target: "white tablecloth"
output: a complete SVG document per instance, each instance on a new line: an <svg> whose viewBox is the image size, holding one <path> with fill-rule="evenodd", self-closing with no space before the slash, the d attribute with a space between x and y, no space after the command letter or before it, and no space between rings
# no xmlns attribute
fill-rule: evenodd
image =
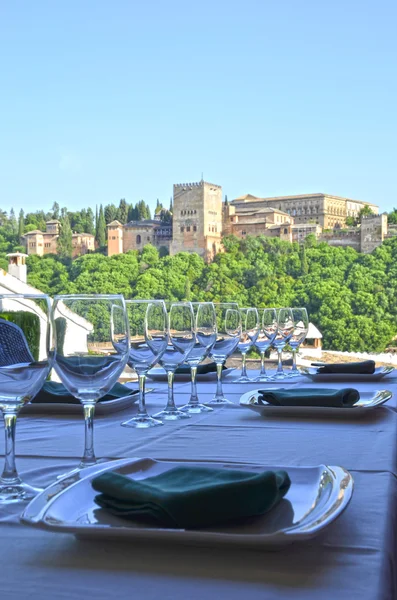
<svg viewBox="0 0 397 600"><path fill-rule="evenodd" d="M18 523L18 506L0 507L0 596L2 600L23 599L55 600L133 598L182 600L189 599L250 599L348 600L384 600L397 598L395 549L396 535L397 466L396 462L397 405L395 396L388 404L359 419L310 419L264 418L237 406L228 406L211 413L149 430L126 429L118 426L132 411L96 418L95 442L97 457L141 457L248 461L263 465L342 465L352 472L355 482L354 498L345 513L321 536L308 543L291 546L275 552L229 550L80 541L69 535L59 535L33 530ZM17 428L18 467L26 482L44 486L75 465L82 451L83 439L83 417L20 416ZM155 391L147 396L149 412L161 408L166 399L165 384L153 383ZM232 384L230 375L224 386L227 396L237 403L242 393L257 388L259 384ZM355 385L359 390L391 389L397 396L397 379L384 379L381 384ZM190 385L176 383L176 403L187 403ZM199 393L202 401L213 395L214 382L199 383ZM303 379L288 386L314 386L310 381ZM5 453L1 435L0 450Z"/></svg>

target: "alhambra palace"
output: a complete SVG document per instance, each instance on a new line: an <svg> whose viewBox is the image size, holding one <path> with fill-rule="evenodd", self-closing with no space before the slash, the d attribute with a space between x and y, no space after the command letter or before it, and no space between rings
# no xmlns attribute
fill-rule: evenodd
<svg viewBox="0 0 397 600"><path fill-rule="evenodd" d="M222 250L222 236L232 234L243 240L249 235L254 236L262 235L292 242L301 242L310 234L314 234L318 240L337 246L350 246L363 253L368 253L381 244L384 239L394 233L388 233L387 214L379 214L379 207L370 203L321 193L302 195L262 198L246 194L229 202L223 200L222 186L202 181L195 183L174 184L173 189L173 215L172 224L162 222L160 211L153 220L131 221L123 225L118 220L108 224L108 256L124 253L130 250L140 250L148 243L172 255L182 251L195 252L208 261ZM39 254L56 253L56 242L60 225L58 221L48 221L46 232L34 231L25 235L28 254ZM73 257L95 250L94 236L82 233L73 235ZM346 217L357 218L361 209L368 206L373 214L363 219L360 227L346 228Z"/></svg>

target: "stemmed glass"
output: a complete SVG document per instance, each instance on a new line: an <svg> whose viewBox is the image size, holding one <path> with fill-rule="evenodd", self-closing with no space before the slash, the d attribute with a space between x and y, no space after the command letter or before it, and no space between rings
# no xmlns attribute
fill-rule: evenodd
<svg viewBox="0 0 397 600"><path fill-rule="evenodd" d="M291 308L282 308L278 310L277 328L277 332L272 345L276 348L278 355L278 364L276 373L273 375L273 379L284 379L288 376L283 372L282 357L282 351L292 337L294 330L294 322Z"/></svg>
<svg viewBox="0 0 397 600"><path fill-rule="evenodd" d="M241 336L237 348L242 354L242 370L240 375L241 376L234 380L234 383L242 383L251 382L251 379L247 376L246 365L246 354L250 348L254 345L258 336L260 328L258 312L256 308L241 308L240 311L242 326Z"/></svg>
<svg viewBox="0 0 397 600"><path fill-rule="evenodd" d="M217 386L215 395L212 400L208 401L207 404L216 405L233 404L233 402L227 399L223 394L222 381L222 375L223 365L228 357L235 351L239 342L241 335L241 318L238 305L237 303L214 303L217 319L217 339L211 351L210 356L216 364L217 368Z"/></svg>
<svg viewBox="0 0 397 600"><path fill-rule="evenodd" d="M308 331L309 325L309 321L307 311L303 306L299 308L292 308L292 314L295 325L294 329L293 334L288 343L292 350L293 362L293 366L291 370L288 374L288 377L296 377L301 375L301 374L296 365L296 355L299 349L299 347L306 338Z"/></svg>
<svg viewBox="0 0 397 600"><path fill-rule="evenodd" d="M161 411L153 416L157 418L174 421L182 418L189 418L190 415L176 408L174 398L173 388L174 376L176 370L185 360L195 343L195 328L193 308L190 302L176 302L171 304L168 316L168 331L163 334L160 326L158 313L153 310L152 305L149 305L146 318L146 336L149 347L155 352L160 340L165 338L167 342L166 348L158 362L163 367L167 374L168 384L168 399L166 407Z"/></svg>
<svg viewBox="0 0 397 600"><path fill-rule="evenodd" d="M217 336L216 317L215 309L212 302L194 302L192 305L195 316L196 332L196 340L194 346L188 355L185 361L191 368L191 396L188 404L181 408L182 411L194 414L213 411L213 409L203 404L199 403L197 392L196 379L198 365L207 357L213 346L216 341Z"/></svg>
<svg viewBox="0 0 397 600"><path fill-rule="evenodd" d="M261 357L261 369L258 377L253 381L258 382L265 382L273 380L271 375L267 375L265 367L265 353L272 345L277 333L277 313L275 308L267 308L263 309L259 309L262 315L260 331L254 346L259 350Z"/></svg>
<svg viewBox="0 0 397 600"><path fill-rule="evenodd" d="M80 400L84 410L85 428L85 443L83 456L76 470L96 464L93 433L95 407L98 400L109 392L124 369L129 355L129 329L124 297L120 295L60 295L54 297L52 314L57 344L54 367L63 384L73 396Z"/></svg>
<svg viewBox="0 0 397 600"><path fill-rule="evenodd" d="M130 331L130 346L128 360L128 365L135 369L138 376L139 386L139 403L138 414L129 420L122 423L122 425L127 427L144 428L163 425L162 421L155 419L148 415L145 404L145 385L147 372L156 364L166 349L167 345L167 311L163 300L126 300L126 305ZM149 306L152 313L152 319L156 318L158 322L159 331L162 332L152 347L148 345L145 333L146 327L146 317Z"/></svg>
<svg viewBox="0 0 397 600"><path fill-rule="evenodd" d="M5 457L4 468L0 478L0 505L30 500L41 490L24 483L18 474L15 462L15 434L17 417L21 408L32 400L42 387L51 369L54 352L54 340L50 318L51 306L48 296L39 294L0 294L0 409L5 423Z"/></svg>

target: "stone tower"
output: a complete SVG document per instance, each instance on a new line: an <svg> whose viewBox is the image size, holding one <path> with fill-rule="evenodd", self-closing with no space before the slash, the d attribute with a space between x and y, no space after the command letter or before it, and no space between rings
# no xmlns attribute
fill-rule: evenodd
<svg viewBox="0 0 397 600"><path fill-rule="evenodd" d="M20 252L10 253L6 255L9 259L8 272L11 275L17 278L24 283L28 282L27 281L27 272L26 259L28 255Z"/></svg>
<svg viewBox="0 0 397 600"><path fill-rule="evenodd" d="M119 221L115 220L107 225L108 243L108 256L111 256L115 254L119 254L123 253L123 226Z"/></svg>
<svg viewBox="0 0 397 600"><path fill-rule="evenodd" d="M170 252L171 256L181 251L196 252L207 261L211 260L217 252L221 251L222 223L222 190L221 186L202 181L195 183L174 184L173 189L173 237Z"/></svg>

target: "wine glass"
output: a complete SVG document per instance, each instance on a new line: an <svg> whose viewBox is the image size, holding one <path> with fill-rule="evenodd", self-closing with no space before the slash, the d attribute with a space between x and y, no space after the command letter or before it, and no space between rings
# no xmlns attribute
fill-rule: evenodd
<svg viewBox="0 0 397 600"><path fill-rule="evenodd" d="M93 433L95 407L98 400L109 392L123 371L129 357L129 329L125 303L123 295L59 295L54 297L52 313L57 344L54 367L63 384L72 395L81 401L84 410L85 428L85 440L84 453L77 470L96 464Z"/></svg>
<svg viewBox="0 0 397 600"><path fill-rule="evenodd" d="M264 309L259 309L261 316L261 325L258 337L255 343L255 347L259 350L261 357L261 369L258 377L253 381L258 382L265 382L273 380L271 375L267 375L265 367L265 353L272 345L277 332L277 313L275 308L266 308Z"/></svg>
<svg viewBox="0 0 397 600"><path fill-rule="evenodd" d="M177 409L175 405L173 389L174 375L176 370L185 360L195 343L195 326L193 309L190 302L177 302L171 303L168 315L168 330L165 336L167 343L166 348L158 362L163 367L167 374L168 384L168 399L166 407L153 417L173 421L184 418L189 418L190 414ZM147 312L146 323L146 335L148 344L155 353L156 348L160 341L163 337L159 331L159 323L158 314L154 313L150 304Z"/></svg>
<svg viewBox="0 0 397 600"><path fill-rule="evenodd" d="M293 360L293 366L291 370L288 375L288 377L296 377L301 375L301 374L296 365L296 355L299 349L299 347L306 338L308 331L309 325L309 321L307 311L303 306L299 308L292 308L292 314L295 325L293 333L288 343L292 350Z"/></svg>
<svg viewBox="0 0 397 600"><path fill-rule="evenodd" d="M235 351L239 342L241 335L241 318L238 305L237 303L214 303L217 319L217 339L211 351L210 356L216 364L217 368L217 386L215 395L212 400L208 401L207 404L216 405L235 404L226 398L223 393L222 382L222 375L223 365L228 357Z"/></svg>
<svg viewBox="0 0 397 600"><path fill-rule="evenodd" d="M51 369L54 355L54 338L50 320L51 307L49 297L41 294L1 294L0 299L0 409L5 423L5 457L4 468L0 478L0 505L30 500L42 490L24 483L18 474L15 462L15 434L17 417L21 408L32 400L42 387Z"/></svg>
<svg viewBox="0 0 397 600"><path fill-rule="evenodd" d="M128 365L136 370L138 376L139 386L139 403L138 414L129 420L122 423L122 426L140 428L146 428L156 426L163 425L162 421L155 419L148 415L145 405L145 385L147 372L157 363L167 346L167 313L165 304L163 300L126 300L126 306L130 330L130 346L128 360ZM158 340L158 344L154 345L155 353L148 343L145 335L146 323L146 317L149 307L158 322L159 330L164 333Z"/></svg>
<svg viewBox="0 0 397 600"><path fill-rule="evenodd" d="M237 349L242 353L242 370L240 375L241 376L234 380L234 383L244 383L252 381L247 375L246 368L246 353L255 343L260 329L258 312L256 308L241 308L240 312L242 324L241 336L237 346Z"/></svg>
<svg viewBox="0 0 397 600"><path fill-rule="evenodd" d="M193 302L192 305L195 316L196 334L196 341L185 361L191 368L191 396L188 404L181 408L182 411L194 414L205 412L210 412L214 409L199 403L197 392L196 379L198 365L207 357L217 339L216 315L214 306L212 302Z"/></svg>
<svg viewBox="0 0 397 600"><path fill-rule="evenodd" d="M294 330L294 322L291 308L282 308L278 310L277 325L277 332L272 345L276 348L278 355L278 364L276 373L273 375L273 379L284 379L288 376L283 372L282 357L282 351L292 337Z"/></svg>

